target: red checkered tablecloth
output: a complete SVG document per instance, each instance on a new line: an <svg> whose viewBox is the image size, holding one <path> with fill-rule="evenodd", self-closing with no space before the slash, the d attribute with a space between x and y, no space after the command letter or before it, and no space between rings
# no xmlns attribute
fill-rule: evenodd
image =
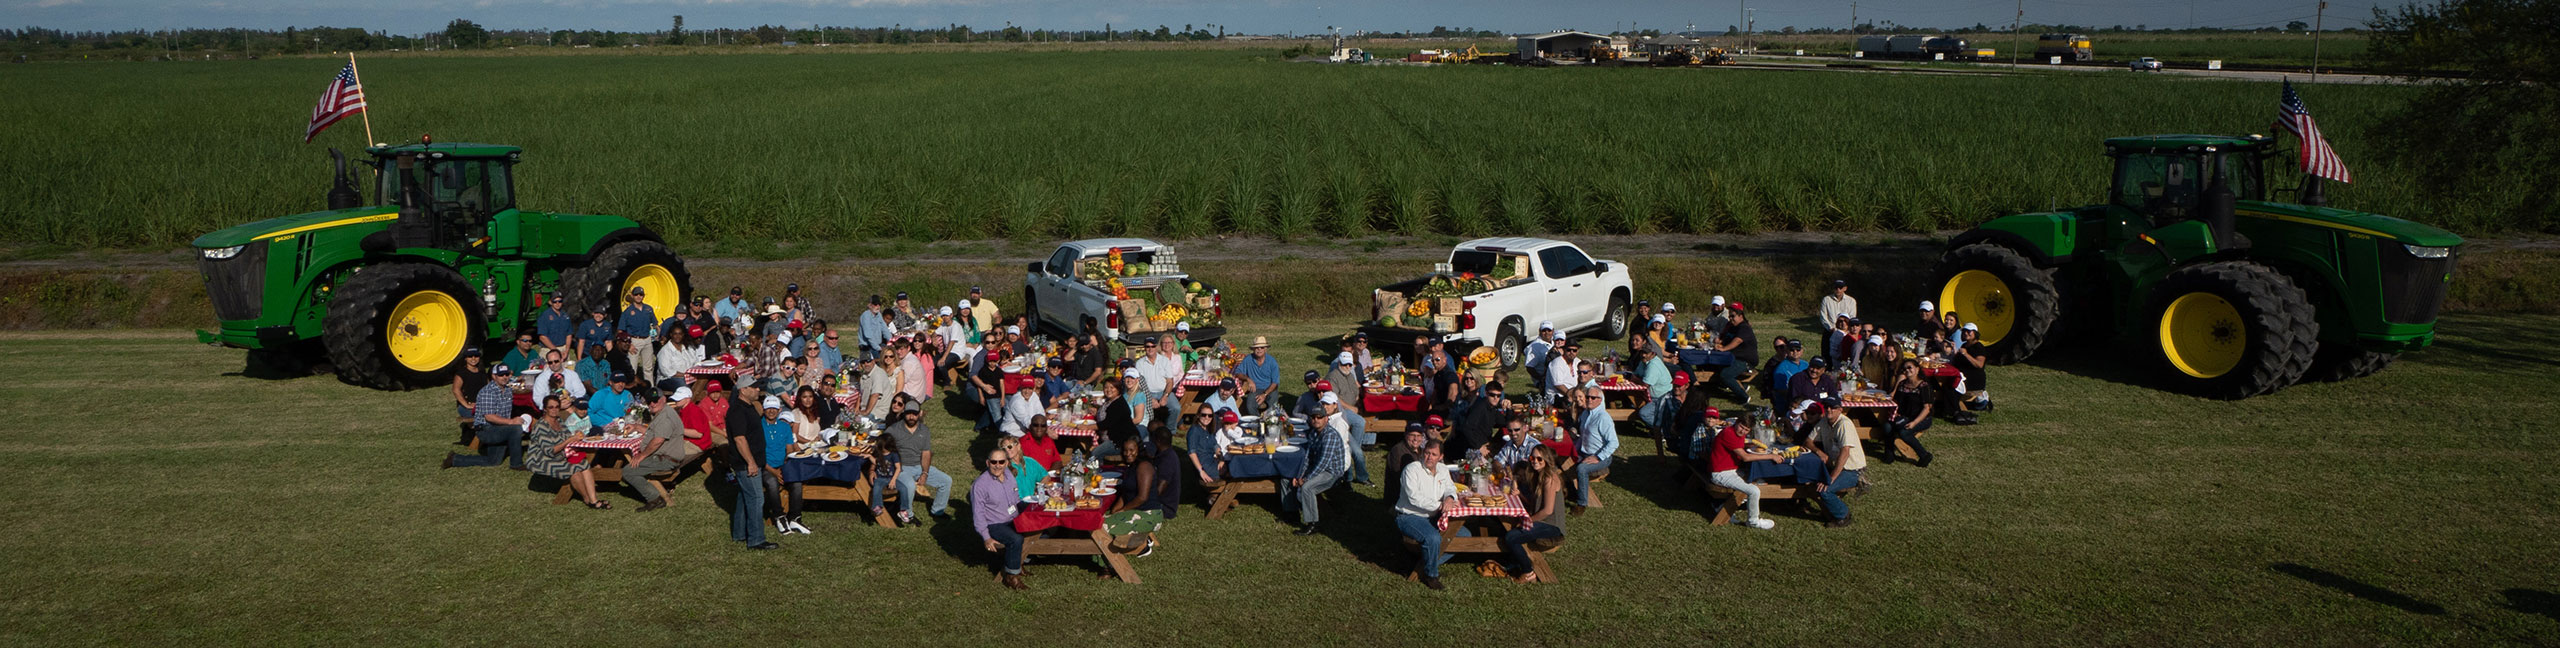
<svg viewBox="0 0 2560 648"><path fill-rule="evenodd" d="M1638 392L1645 391L1649 388L1645 383L1637 381L1621 380L1615 382L1603 381L1598 383L1599 388L1606 392Z"/></svg>
<svg viewBox="0 0 2560 648"><path fill-rule="evenodd" d="M1097 434L1098 422L1095 418L1087 417L1072 419L1064 417L1058 412L1052 411L1050 415L1050 431L1053 436L1064 438L1094 438Z"/></svg>
<svg viewBox="0 0 2560 648"><path fill-rule="evenodd" d="M1461 496L1459 504L1444 511L1444 518L1483 517L1526 518L1528 514L1517 495L1505 493L1501 504L1482 506L1470 506L1465 503L1466 498Z"/></svg>
<svg viewBox="0 0 2560 648"><path fill-rule="evenodd" d="M623 439L596 437L570 443L568 448L588 450L606 450L633 451L643 446L647 439L646 435L627 439Z"/></svg>

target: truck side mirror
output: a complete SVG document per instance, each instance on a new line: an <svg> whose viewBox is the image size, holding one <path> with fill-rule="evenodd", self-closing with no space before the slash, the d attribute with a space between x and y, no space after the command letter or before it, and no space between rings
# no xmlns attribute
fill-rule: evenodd
<svg viewBox="0 0 2560 648"><path fill-rule="evenodd" d="M1606 274L1610 271L1611 267L1610 263L1605 261L1595 263L1595 269L1598 274Z"/></svg>
<svg viewBox="0 0 2560 648"><path fill-rule="evenodd" d="M1027 267L1028 272L1035 274L1040 274L1044 273L1045 262L1035 261L1029 263Z"/></svg>

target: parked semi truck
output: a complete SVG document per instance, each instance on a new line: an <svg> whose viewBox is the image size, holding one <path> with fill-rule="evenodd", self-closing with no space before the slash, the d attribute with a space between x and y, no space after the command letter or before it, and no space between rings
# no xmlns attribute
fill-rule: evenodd
<svg viewBox="0 0 2560 648"><path fill-rule="evenodd" d="M1945 36L1894 35L1872 35L1859 37L1856 50L1865 58L1932 59L1955 60L1980 60L1994 57L1997 53L1992 49L1976 47L1961 38Z"/></svg>
<svg viewBox="0 0 2560 648"><path fill-rule="evenodd" d="M2035 56L2040 59L2059 56L2067 61L2084 62L2092 60L2091 39L2085 35L2065 33L2048 33L2039 35Z"/></svg>

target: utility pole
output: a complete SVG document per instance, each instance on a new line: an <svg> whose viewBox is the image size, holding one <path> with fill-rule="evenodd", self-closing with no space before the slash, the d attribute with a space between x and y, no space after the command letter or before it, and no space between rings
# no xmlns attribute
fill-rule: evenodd
<svg viewBox="0 0 2560 648"><path fill-rule="evenodd" d="M1857 33L1858 25L1857 16L1858 2L1852 2L1852 18L1850 22L1849 27L1851 33Z"/></svg>
<svg viewBox="0 0 2560 648"><path fill-rule="evenodd" d="M2016 13L2013 17L2012 38L2011 48L2012 54L2012 68L2018 67L2020 58L2019 27L2022 22L2023 12L2023 0L2018 0Z"/></svg>
<svg viewBox="0 0 2560 648"><path fill-rule="evenodd" d="M2314 45L2310 82L2316 84L2320 70L2319 66L2320 52L2320 38L2323 27L2325 9L2328 2L2323 0L2318 3L2315 15L2315 24L2313 33Z"/></svg>

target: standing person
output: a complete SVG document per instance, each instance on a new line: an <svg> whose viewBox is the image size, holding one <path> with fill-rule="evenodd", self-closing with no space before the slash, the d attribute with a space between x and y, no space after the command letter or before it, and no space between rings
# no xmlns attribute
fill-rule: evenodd
<svg viewBox="0 0 2560 648"><path fill-rule="evenodd" d="M1853 522L1848 506L1840 497L1842 492L1857 487L1866 462L1862 446L1854 425L1843 408L1828 408L1817 402L1804 401L1797 409L1806 410L1809 417L1820 419L1820 423L1814 426L1811 440L1813 448L1825 462L1828 476L1825 482L1814 484L1825 509L1832 519L1825 526L1835 528L1850 526Z"/></svg>
<svg viewBox="0 0 2560 648"><path fill-rule="evenodd" d="M1532 394L1544 391L1547 385L1548 364L1558 342L1554 325L1552 321L1541 320L1536 339L1528 343L1521 365L1529 376Z"/></svg>
<svg viewBox="0 0 2560 648"><path fill-rule="evenodd" d="M582 356L599 357L608 350L614 338L614 328L608 320L609 308L601 307L589 311L588 319L577 324L573 335L577 349Z"/></svg>
<svg viewBox="0 0 2560 648"><path fill-rule="evenodd" d="M1751 398L1741 379L1761 363L1756 339L1743 304L1736 302L1725 307L1728 317L1724 330L1719 334L1720 343L1714 348L1730 353L1734 358L1733 363L1718 371L1715 379L1718 386L1730 392L1737 403L1748 407Z"/></svg>
<svg viewBox="0 0 2560 648"><path fill-rule="evenodd" d="M645 291L641 286L633 286L629 292L627 302L617 323L617 331L629 336L632 342L632 354L631 363L634 368L634 375L644 382L653 380L649 373L654 371L655 340L656 328L659 321L654 310L644 301Z"/></svg>
<svg viewBox="0 0 2560 648"><path fill-rule="evenodd" d="M1849 295L1849 284L1844 279L1834 279L1829 286L1829 293L1823 297L1819 308L1820 320L1824 325L1829 325L1842 318L1855 319L1859 317L1857 300Z"/></svg>
<svg viewBox="0 0 2560 648"><path fill-rule="evenodd" d="M1340 482L1349 469L1350 457L1357 452L1351 448L1347 427L1343 420L1339 398L1328 391L1319 401L1324 413L1322 418L1309 420L1311 432L1306 450L1309 454L1289 483L1295 494L1295 500L1284 499L1284 508L1295 507L1299 514L1301 525L1294 533L1301 536L1317 534L1321 515L1317 496Z"/></svg>
<svg viewBox="0 0 2560 648"><path fill-rule="evenodd" d="M882 297L876 293L871 295L859 319L858 328L858 342L863 358L876 358L881 354L889 339L889 324L884 312L884 305Z"/></svg>
<svg viewBox="0 0 2560 648"><path fill-rule="evenodd" d="M766 451L762 417L756 399L760 391L753 381L740 381L734 395L726 403L725 421L729 444L738 457L731 474L737 490L731 511L731 534L734 541L745 543L752 550L774 550L781 546L766 539L763 520L766 506L765 474L774 468L765 464Z"/></svg>
<svg viewBox="0 0 2560 648"><path fill-rule="evenodd" d="M976 328L982 331L995 329L997 324L1001 322L1000 311L999 307L986 299L981 286L971 286L966 300L973 305L972 314Z"/></svg>
<svg viewBox="0 0 2560 648"><path fill-rule="evenodd" d="M1505 556L1500 565L1516 583L1532 583L1536 577L1527 544L1543 540L1560 540L1565 536L1563 515L1557 501L1563 483L1560 459L1551 448L1540 446L1530 453L1530 459L1516 471L1524 508L1529 512L1527 521L1517 528L1502 535L1499 542Z"/></svg>
<svg viewBox="0 0 2560 648"><path fill-rule="evenodd" d="M1444 457L1439 445L1426 443L1420 458L1406 466L1400 479L1403 489L1394 504L1395 526L1401 534L1419 545L1421 555L1414 569L1423 585L1434 590L1446 589L1439 577L1439 566L1448 559L1442 551L1442 536L1437 519L1448 509L1456 505L1456 490L1442 461Z"/></svg>
<svg viewBox="0 0 2560 648"><path fill-rule="evenodd" d="M540 344L545 350L563 353L565 357L575 344L574 329L577 320L565 310L561 292L556 290L549 293L546 307L539 316L537 326Z"/></svg>
<svg viewBox="0 0 2560 648"><path fill-rule="evenodd" d="M584 431L565 420L567 411L572 408L570 399L553 399L534 425L529 437L525 460L530 470L542 476L567 482L583 502L592 509L610 509L610 504L598 498L595 481L583 454L569 449L568 445L581 439Z"/></svg>
<svg viewBox="0 0 2560 648"><path fill-rule="evenodd" d="M1747 503L1747 517L1741 524L1761 530L1774 529L1775 522L1760 515L1761 492L1758 486L1743 480L1738 469L1749 461L1785 461L1784 456L1753 452L1748 449L1740 428L1725 421L1722 413L1711 408L1707 412L1709 427L1713 428L1711 447L1705 451L1710 483L1745 494Z"/></svg>
<svg viewBox="0 0 2560 648"><path fill-rule="evenodd" d="M1980 332L1976 324L1967 322L1960 329L1960 339L1949 359L1949 363L1957 368L1962 375L1967 399L1966 407L1981 411L1993 410L1992 402L1987 391L1987 348L1980 341Z"/></svg>
<svg viewBox="0 0 2560 648"><path fill-rule="evenodd" d="M1020 500L1013 457L1001 449L990 451L984 462L983 471L973 482L970 497L972 509L972 526L980 537L986 550L1000 556L1000 585L1015 590L1026 590L1028 585L1023 581L1023 560L1025 537L1012 527Z"/></svg>
<svg viewBox="0 0 2560 648"><path fill-rule="evenodd" d="M639 459L622 471L624 483L645 502L637 511L647 512L666 508L665 494L647 478L654 474L674 471L692 462L704 449L693 440L704 438L703 433L695 430L681 411L694 397L690 388L678 385L672 379L662 382L647 400L649 427L646 439L633 456Z"/></svg>
<svg viewBox="0 0 2560 648"><path fill-rule="evenodd" d="M479 455L464 455L449 453L443 464L444 468L491 466L504 462L513 470L524 471L523 445L524 431L514 414L513 391L510 385L511 371L503 364L490 367L490 378L481 387L475 396L473 408L475 433L482 445Z"/></svg>
<svg viewBox="0 0 2560 648"><path fill-rule="evenodd" d="M795 438L795 421L785 413L789 410L783 399L790 392L778 392L784 395L764 395L761 400L761 416L757 422L762 443L758 446L763 455L761 465L767 468L762 474L762 484L769 502L779 502L785 490L780 469ZM795 521L797 511L791 502L784 502L779 511L770 521L778 533L787 534L801 531L806 528L796 526Z"/></svg>
<svg viewBox="0 0 2560 648"><path fill-rule="evenodd" d="M900 420L890 425L884 432L897 445L900 464L896 478L899 508L898 521L903 525L917 524L912 509L919 480L933 491L929 514L936 518L946 518L952 480L947 474L931 465L932 452L932 431L923 423L921 410L915 403L908 403Z"/></svg>
<svg viewBox="0 0 2560 648"><path fill-rule="evenodd" d="M1620 445L1613 420L1607 412L1603 391L1594 383L1587 382L1579 392L1583 411L1579 423L1580 439L1577 445L1577 452L1581 458L1575 468L1575 497L1570 511L1578 515L1589 504L1591 476L1609 468Z"/></svg>
<svg viewBox="0 0 2560 648"><path fill-rule="evenodd" d="M1280 374L1276 359L1269 352L1269 342L1266 336L1256 336L1251 345L1249 355L1238 362L1237 374L1244 378L1241 389L1246 394L1240 413L1246 415L1261 415L1276 409L1276 389Z"/></svg>

